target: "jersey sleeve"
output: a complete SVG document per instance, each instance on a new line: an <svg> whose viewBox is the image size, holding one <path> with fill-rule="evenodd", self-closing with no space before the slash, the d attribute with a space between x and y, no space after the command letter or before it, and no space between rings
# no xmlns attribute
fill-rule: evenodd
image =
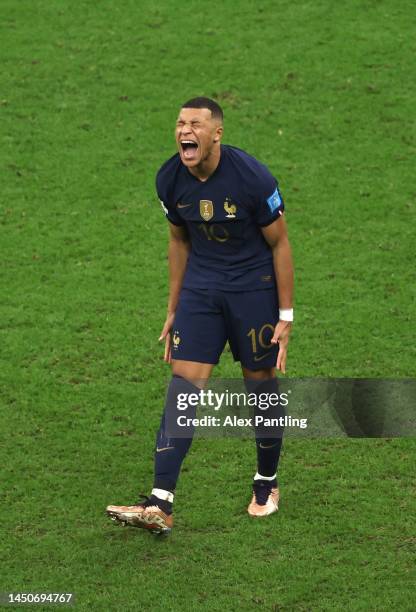
<svg viewBox="0 0 416 612"><path fill-rule="evenodd" d="M258 225L263 227L269 225L283 214L285 208L283 198L279 189L278 182L270 172L265 169L259 174L259 181L256 190L254 214L255 221Z"/></svg>
<svg viewBox="0 0 416 612"><path fill-rule="evenodd" d="M161 172L159 171L156 177L156 189L159 200L163 211L166 217L169 221L175 225L181 226L184 225L184 221L181 218L176 210L174 201L173 202L169 192L169 189L165 182Z"/></svg>

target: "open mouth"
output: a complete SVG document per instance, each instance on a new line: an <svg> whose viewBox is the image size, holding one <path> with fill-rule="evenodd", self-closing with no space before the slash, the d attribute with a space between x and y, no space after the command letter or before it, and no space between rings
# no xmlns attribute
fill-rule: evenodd
<svg viewBox="0 0 416 612"><path fill-rule="evenodd" d="M198 152L198 145L196 142L189 140L181 140L180 142L183 155L183 157L187 160L191 160L196 158L197 150Z"/></svg>

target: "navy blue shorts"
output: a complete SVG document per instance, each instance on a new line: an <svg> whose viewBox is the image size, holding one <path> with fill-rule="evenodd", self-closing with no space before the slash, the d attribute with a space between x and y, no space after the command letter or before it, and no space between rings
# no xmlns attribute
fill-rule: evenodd
<svg viewBox="0 0 416 612"><path fill-rule="evenodd" d="M173 359L192 361L203 363L217 364L228 340L235 361L240 361L242 365L252 370L274 367L277 359L278 345L271 344L274 328L278 321L278 301L275 289L238 292L228 292L209 289L190 289L182 288L172 330L172 349L171 354Z"/></svg>

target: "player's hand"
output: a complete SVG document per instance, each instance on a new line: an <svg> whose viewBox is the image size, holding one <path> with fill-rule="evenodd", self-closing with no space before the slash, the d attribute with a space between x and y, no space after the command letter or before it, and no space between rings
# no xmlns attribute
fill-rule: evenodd
<svg viewBox="0 0 416 612"><path fill-rule="evenodd" d="M161 334L159 338L159 342L165 339L164 362L171 364L171 330L174 321L175 313L170 313L172 314L168 314L165 322L163 326Z"/></svg>
<svg viewBox="0 0 416 612"><path fill-rule="evenodd" d="M276 368L284 373L286 372L286 367L287 351L291 329L292 327L292 323L287 321L279 321L275 328L273 337L271 341L272 344L276 344L279 343L279 350L276 364Z"/></svg>

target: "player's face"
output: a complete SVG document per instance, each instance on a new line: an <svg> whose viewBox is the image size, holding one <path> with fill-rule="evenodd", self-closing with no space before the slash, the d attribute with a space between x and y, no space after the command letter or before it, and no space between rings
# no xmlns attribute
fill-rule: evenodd
<svg viewBox="0 0 416 612"><path fill-rule="evenodd" d="M180 112L176 125L175 137L182 162L189 167L197 166L201 163L208 159L213 149L220 141L222 133L222 124L216 119L212 118L211 111L205 108L199 109L183 108Z"/></svg>

